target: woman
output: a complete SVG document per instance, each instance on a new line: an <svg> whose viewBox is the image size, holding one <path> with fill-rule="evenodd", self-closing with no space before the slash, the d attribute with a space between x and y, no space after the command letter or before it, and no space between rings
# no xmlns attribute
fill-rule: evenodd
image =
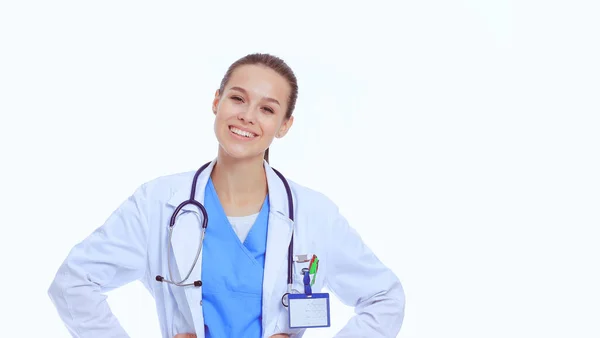
<svg viewBox="0 0 600 338"><path fill-rule="evenodd" d="M330 200L321 194L288 180L268 165L268 149L274 138L284 137L291 127L298 88L295 74L280 58L266 54L250 54L231 65L216 92L212 107L215 118L214 129L219 145L217 157L198 172L182 173L158 178L142 185L89 237L74 247L59 270L49 290L49 294L66 326L74 337L128 337L110 310L103 293L135 280L141 280L155 299L163 337L300 337L308 327L326 326L329 321L326 308L309 308L302 304L327 304L320 291L325 285L344 303L355 307L356 314L339 333L339 337L395 337L400 329L404 312L404 294L400 281L364 244ZM205 233L203 223L205 212L208 216Z"/></svg>

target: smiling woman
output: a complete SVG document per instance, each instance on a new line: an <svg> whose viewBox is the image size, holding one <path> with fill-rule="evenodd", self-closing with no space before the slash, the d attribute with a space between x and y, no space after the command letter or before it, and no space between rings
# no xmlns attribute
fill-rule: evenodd
<svg viewBox="0 0 600 338"><path fill-rule="evenodd" d="M219 144L216 158L206 163L197 171L164 176L143 184L91 235L73 248L56 275L48 293L73 337L128 337L112 313L102 293L136 280L141 280L155 298L162 337L280 337L301 336L307 329L330 326L329 294L319 292L327 286L343 303L353 305L357 313L340 332L340 336L394 337L400 329L404 314L404 291L396 275L381 263L339 212L337 206L323 194L287 179L268 164L268 149L274 139L284 137L293 125L293 113L298 93L297 78L283 60L268 54L251 54L240 59L229 67L212 102L215 134Z"/></svg>
<svg viewBox="0 0 600 338"><path fill-rule="evenodd" d="M260 120L265 127L273 130L273 124L278 122L282 124L275 136L280 138L284 136L293 123L293 114L298 94L298 86L296 77L292 70L280 59L267 54L252 54L238 60L229 67L216 93L212 111L216 114L222 102L221 97L225 97L225 115L231 119L231 114L236 114L235 118L241 121L244 116L239 113L248 114L254 112L250 109L256 109L268 117ZM239 125L239 121L229 127L232 132L246 137L253 138L260 135ZM222 142L217 129L217 124L220 120L219 115L215 121L215 130L218 140ZM264 158L268 161L268 146L264 151ZM272 140L274 135L267 134L267 140ZM251 103L259 106L249 107Z"/></svg>

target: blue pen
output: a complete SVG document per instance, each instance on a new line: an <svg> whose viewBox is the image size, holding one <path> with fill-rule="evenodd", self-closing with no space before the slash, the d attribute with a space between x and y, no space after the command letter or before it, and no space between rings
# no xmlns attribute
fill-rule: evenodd
<svg viewBox="0 0 600 338"><path fill-rule="evenodd" d="M312 290L311 286L310 275L308 269L306 269L302 272L304 272L304 280L303 278L305 294L308 295L312 295Z"/></svg>

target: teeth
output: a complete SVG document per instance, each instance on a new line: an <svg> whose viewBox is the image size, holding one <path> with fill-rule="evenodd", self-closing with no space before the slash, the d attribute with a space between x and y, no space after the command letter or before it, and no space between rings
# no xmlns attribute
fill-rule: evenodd
<svg viewBox="0 0 600 338"><path fill-rule="evenodd" d="M233 133L246 137L251 138L256 136L255 134L248 132L244 131L234 127L230 127L230 129Z"/></svg>

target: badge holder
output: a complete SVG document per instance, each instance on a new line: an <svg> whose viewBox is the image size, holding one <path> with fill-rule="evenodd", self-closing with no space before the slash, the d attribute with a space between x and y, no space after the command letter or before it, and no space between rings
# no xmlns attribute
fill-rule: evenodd
<svg viewBox="0 0 600 338"><path fill-rule="evenodd" d="M312 283L310 277L311 271L315 276L317 268L313 268L314 265L311 261L311 269L303 269L304 278L303 281L305 294L294 294L290 293L288 296L289 324L289 328L309 328L330 327L330 305L328 293L312 293L311 285L314 283L314 275Z"/></svg>

